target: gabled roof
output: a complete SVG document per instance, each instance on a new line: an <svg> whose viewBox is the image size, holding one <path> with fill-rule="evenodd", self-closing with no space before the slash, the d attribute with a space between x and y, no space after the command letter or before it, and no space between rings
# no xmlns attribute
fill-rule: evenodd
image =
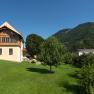
<svg viewBox="0 0 94 94"><path fill-rule="evenodd" d="M13 31L21 36L21 33L20 33L15 29L7 22L3 23L0 27L1 28L6 27Z"/></svg>

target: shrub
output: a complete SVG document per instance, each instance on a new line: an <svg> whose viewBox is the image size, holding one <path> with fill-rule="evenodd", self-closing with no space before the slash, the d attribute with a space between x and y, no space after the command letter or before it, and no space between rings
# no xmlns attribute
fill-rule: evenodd
<svg viewBox="0 0 94 94"><path fill-rule="evenodd" d="M80 75L79 74L80 80L80 84L83 89L84 93L85 94L94 94L94 64L87 64L89 65L84 65L81 69L79 73Z"/></svg>
<svg viewBox="0 0 94 94"><path fill-rule="evenodd" d="M77 54L69 52L66 52L64 56L64 62L67 64L71 64L76 65L77 60L78 56Z"/></svg>
<svg viewBox="0 0 94 94"><path fill-rule="evenodd" d="M92 64L94 64L94 54L90 53L91 54L84 54L80 56L79 57L78 61L78 65L81 67L85 65Z"/></svg>

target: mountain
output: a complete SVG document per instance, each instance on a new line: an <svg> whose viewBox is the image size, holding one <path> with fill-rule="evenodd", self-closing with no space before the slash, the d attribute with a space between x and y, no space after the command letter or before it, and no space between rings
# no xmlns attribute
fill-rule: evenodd
<svg viewBox="0 0 94 94"><path fill-rule="evenodd" d="M64 29L62 30L61 30L54 34L53 36L57 37L60 42L64 42L65 38L66 38L68 33L71 29Z"/></svg>
<svg viewBox="0 0 94 94"><path fill-rule="evenodd" d="M82 48L86 49L90 49L94 48L94 22L87 22L89 23L84 23L79 25L72 29L64 29L59 31L52 36L54 36L62 43L66 45L70 50L74 51L78 49L84 49Z"/></svg>

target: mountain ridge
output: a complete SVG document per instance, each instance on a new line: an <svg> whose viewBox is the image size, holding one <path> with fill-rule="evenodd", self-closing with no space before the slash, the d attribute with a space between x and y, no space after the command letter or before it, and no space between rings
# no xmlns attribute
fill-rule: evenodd
<svg viewBox="0 0 94 94"><path fill-rule="evenodd" d="M84 23L80 24L77 26L71 29L64 29L57 32L53 35L51 36L54 36L62 43L67 46L67 48L73 51L77 50L78 49L84 49L82 48L86 49L89 49L94 48L94 22L86 22L88 23Z"/></svg>

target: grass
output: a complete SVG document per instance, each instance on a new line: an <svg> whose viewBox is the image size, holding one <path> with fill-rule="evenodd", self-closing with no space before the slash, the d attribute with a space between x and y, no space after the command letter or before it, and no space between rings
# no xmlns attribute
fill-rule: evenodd
<svg viewBox="0 0 94 94"><path fill-rule="evenodd" d="M53 66L54 73L49 73L48 69L50 68L47 66L39 65L24 63L17 63L6 61L0 61L0 93L3 94L82 94L79 91L78 79L76 78L75 73L75 72L80 69L74 67L70 65L62 65L57 68L54 68Z"/></svg>

